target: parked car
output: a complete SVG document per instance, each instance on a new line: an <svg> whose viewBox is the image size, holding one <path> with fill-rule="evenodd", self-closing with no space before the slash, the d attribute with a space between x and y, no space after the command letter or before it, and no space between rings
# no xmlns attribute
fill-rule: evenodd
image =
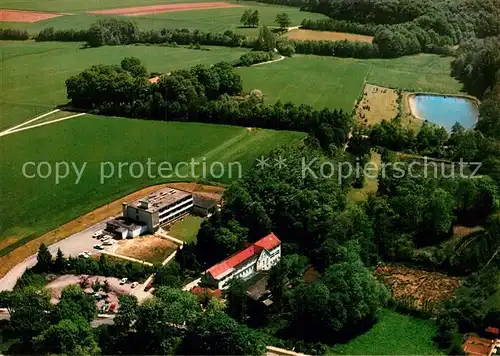
<svg viewBox="0 0 500 356"><path fill-rule="evenodd" d="M131 287L132 289L137 287L139 283L137 282L133 282L131 285Z"/></svg>
<svg viewBox="0 0 500 356"><path fill-rule="evenodd" d="M96 244L95 246L94 244L94 249L101 250L103 250L104 249L102 245L100 244Z"/></svg>
<svg viewBox="0 0 500 356"><path fill-rule="evenodd" d="M104 241L106 241L112 239L112 236L108 235L104 235L101 240Z"/></svg>
<svg viewBox="0 0 500 356"><path fill-rule="evenodd" d="M90 258L90 254L88 254L84 252L83 252L79 254L78 253L78 257L87 259Z"/></svg>
<svg viewBox="0 0 500 356"><path fill-rule="evenodd" d="M150 290L150 288L151 290L153 286L151 282L149 283L148 283L144 289L145 292L146 290L146 292Z"/></svg>
<svg viewBox="0 0 500 356"><path fill-rule="evenodd" d="M120 285L123 285L127 283L128 282L128 278L123 278L122 280L121 278Z"/></svg>
<svg viewBox="0 0 500 356"><path fill-rule="evenodd" d="M102 231L97 231L99 232L95 232L92 236L94 238L100 238L102 235Z"/></svg>
<svg viewBox="0 0 500 356"><path fill-rule="evenodd" d="M114 244L115 242L112 240L107 240L103 242L102 245L106 246L110 246Z"/></svg>

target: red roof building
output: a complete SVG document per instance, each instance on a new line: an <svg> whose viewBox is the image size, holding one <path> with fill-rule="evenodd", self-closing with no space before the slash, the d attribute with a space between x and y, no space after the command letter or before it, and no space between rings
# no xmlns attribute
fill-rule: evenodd
<svg viewBox="0 0 500 356"><path fill-rule="evenodd" d="M268 270L280 260L281 256L281 241L272 233L252 244L243 250L233 255L208 269L205 273L205 282L210 284L220 289L227 288L227 282L233 278L243 278L248 279L260 271Z"/></svg>

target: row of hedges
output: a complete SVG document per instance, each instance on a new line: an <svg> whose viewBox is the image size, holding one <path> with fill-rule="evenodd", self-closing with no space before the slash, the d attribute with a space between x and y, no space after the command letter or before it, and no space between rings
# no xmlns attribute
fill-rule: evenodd
<svg viewBox="0 0 500 356"><path fill-rule="evenodd" d="M276 58L275 54L273 52L257 51L253 51L244 54L233 64L235 67L244 66L250 66L254 64L270 61Z"/></svg>
<svg viewBox="0 0 500 356"><path fill-rule="evenodd" d="M310 19L304 19L301 24L301 28L314 30L331 31L343 32L356 34L367 35L373 36L380 27L379 25L369 24L362 24L354 22L341 20L327 19L320 19L316 20Z"/></svg>
<svg viewBox="0 0 500 356"><path fill-rule="evenodd" d="M27 31L26 30L14 29L0 29L0 40L25 40L29 39L29 35Z"/></svg>

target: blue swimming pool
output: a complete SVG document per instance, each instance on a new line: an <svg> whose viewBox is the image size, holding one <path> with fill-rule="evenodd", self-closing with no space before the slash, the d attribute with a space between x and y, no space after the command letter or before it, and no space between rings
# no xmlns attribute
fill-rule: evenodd
<svg viewBox="0 0 500 356"><path fill-rule="evenodd" d="M476 102L470 99L463 97L418 94L410 96L410 105L413 115L423 120L427 120L444 127L450 132L456 122L460 123L465 128L473 128L477 122L478 114L478 107Z"/></svg>

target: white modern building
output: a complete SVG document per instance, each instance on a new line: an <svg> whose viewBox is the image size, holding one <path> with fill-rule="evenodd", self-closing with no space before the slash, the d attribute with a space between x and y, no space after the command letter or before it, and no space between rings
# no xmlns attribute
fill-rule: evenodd
<svg viewBox="0 0 500 356"><path fill-rule="evenodd" d="M242 278L246 279L250 278L260 271L266 271L271 269L274 265L278 263L281 257L281 241L272 233L254 243L245 249L233 255L205 271L203 277L203 281L218 289L227 289L229 281L233 278Z"/></svg>
<svg viewBox="0 0 500 356"><path fill-rule="evenodd" d="M139 199L130 203L124 203L122 208L123 210L123 217L146 225L147 227L147 232L153 233L161 226L170 222L190 212L193 207L193 197L191 193L170 188L164 188L153 193L144 198Z"/></svg>

